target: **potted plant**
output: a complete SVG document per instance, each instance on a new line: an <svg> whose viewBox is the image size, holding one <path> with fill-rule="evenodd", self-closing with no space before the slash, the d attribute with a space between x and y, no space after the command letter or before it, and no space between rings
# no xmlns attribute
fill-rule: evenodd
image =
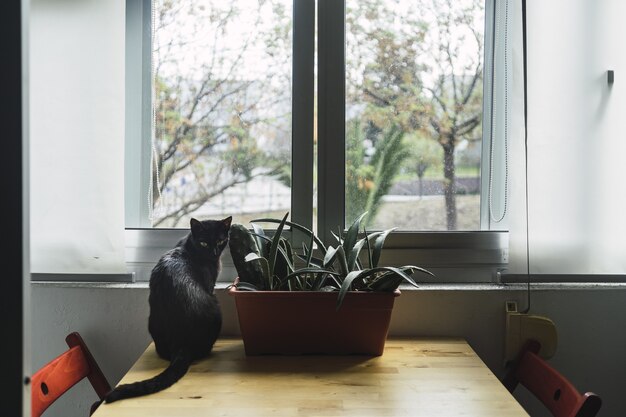
<svg viewBox="0 0 626 417"><path fill-rule="evenodd" d="M229 246L238 275L229 292L235 299L242 336L247 354L300 354L309 353L382 355L395 297L400 295L399 287L402 282L418 287L411 275L416 272L434 275L423 268L411 265L399 267L380 266L379 262L385 239L393 229L372 233L360 233L361 223L365 213L358 217L345 233L334 234L338 246L326 246L308 229L296 223L287 221L288 213L281 219L260 219L252 221L252 232L242 225L231 225ZM309 243L302 242L302 253L296 253L282 233L286 225L301 232L308 238ZM277 232L270 238L257 223L278 223ZM365 248L368 257L363 261L360 255ZM319 253L318 257L314 256L315 245Z"/></svg>

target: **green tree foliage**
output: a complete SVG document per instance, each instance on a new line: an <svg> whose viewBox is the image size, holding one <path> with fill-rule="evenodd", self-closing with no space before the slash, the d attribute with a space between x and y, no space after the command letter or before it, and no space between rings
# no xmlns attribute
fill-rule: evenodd
<svg viewBox="0 0 626 417"><path fill-rule="evenodd" d="M370 142L371 146L366 148L363 132L358 121L353 121L347 132L346 143L346 218L351 219L357 218L360 213L367 212L367 216L363 219L365 227L371 223L380 207L382 197L388 193L393 179L398 173L404 162L410 155L410 151L403 140L404 134L398 126L393 126L385 132L374 142Z"/></svg>
<svg viewBox="0 0 626 417"><path fill-rule="evenodd" d="M423 179L427 171L441 170L442 162L442 153L441 148L431 137L420 134L411 136L407 136L406 140L410 155L405 161L403 168L404 172L416 173L419 183L419 196L423 196Z"/></svg>

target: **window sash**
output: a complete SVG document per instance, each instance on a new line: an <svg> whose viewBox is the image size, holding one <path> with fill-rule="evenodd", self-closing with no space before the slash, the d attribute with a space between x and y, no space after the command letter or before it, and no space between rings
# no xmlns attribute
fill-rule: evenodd
<svg viewBox="0 0 626 417"><path fill-rule="evenodd" d="M318 235L325 244L335 244L334 238L330 235L330 231L344 226L345 198L345 0L318 0L318 157Z"/></svg>
<svg viewBox="0 0 626 417"><path fill-rule="evenodd" d="M315 0L294 0L293 15L292 112L292 175L291 200L291 221L303 225L312 231L313 211L313 192L314 180L313 175L314 153L314 76L315 54ZM295 232L295 241L305 240L301 233Z"/></svg>
<svg viewBox="0 0 626 417"><path fill-rule="evenodd" d="M152 117L151 107L152 103L151 48L151 14L152 4L151 0L126 0L126 105L125 178L125 221L126 227L135 227L152 228L148 217L149 209L149 202L146 193L150 183L150 172L151 150L150 140Z"/></svg>
<svg viewBox="0 0 626 417"><path fill-rule="evenodd" d="M502 150L502 145L508 138L503 136L507 134L500 126L494 125L494 116L503 117L505 113L502 109L503 101L496 102L496 109L493 108L494 94L503 92L495 90L503 90L505 77L504 59L496 60L496 57L503 57L506 52L504 42L495 40L497 33L501 37L508 28L506 8L510 0L499 2L495 0L485 0L485 26L483 80L483 130L481 160L481 185L480 218L481 230L508 230L508 213L505 213L500 222L495 222L490 211L492 206L503 206L507 197L507 187L490 186L490 175L497 176L498 174L508 176L506 169L506 161L502 158L492 157L492 144L499 141L500 145L494 148L494 153ZM505 182L510 182L510 178L505 178ZM509 156L505 154L505 159ZM490 207L490 198L492 202Z"/></svg>

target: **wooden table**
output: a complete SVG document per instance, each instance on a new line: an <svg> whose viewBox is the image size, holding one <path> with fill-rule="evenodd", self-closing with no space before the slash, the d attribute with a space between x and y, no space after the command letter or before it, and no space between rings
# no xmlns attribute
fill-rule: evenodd
<svg viewBox="0 0 626 417"><path fill-rule="evenodd" d="M382 357L342 356L245 356L242 340L219 340L209 358L194 364L186 376L170 388L157 394L101 405L93 417L226 416L441 416L527 416L527 414L463 339L394 339L388 340ZM120 383L128 383L149 378L163 370L168 362L157 357L152 343Z"/></svg>

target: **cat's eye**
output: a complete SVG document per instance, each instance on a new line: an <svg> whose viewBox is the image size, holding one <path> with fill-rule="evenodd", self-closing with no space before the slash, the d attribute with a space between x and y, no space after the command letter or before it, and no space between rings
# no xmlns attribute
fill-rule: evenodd
<svg viewBox="0 0 626 417"><path fill-rule="evenodd" d="M202 247L207 247L208 245L208 243L206 242L200 241L202 242L199 242Z"/></svg>

